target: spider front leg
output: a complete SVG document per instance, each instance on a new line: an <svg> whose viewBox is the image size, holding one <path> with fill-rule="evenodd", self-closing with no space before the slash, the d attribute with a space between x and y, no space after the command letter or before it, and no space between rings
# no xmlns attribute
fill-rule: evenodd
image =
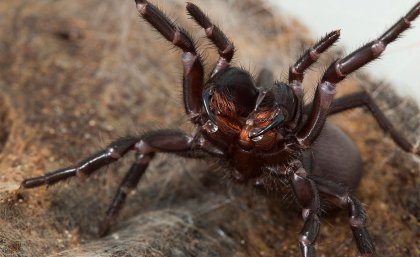
<svg viewBox="0 0 420 257"><path fill-rule="evenodd" d="M128 193L135 188L156 152L161 152L172 153L195 158L201 157L203 152L210 154L224 154L206 143L206 141L199 140L199 138L194 138L182 132L174 130L156 130L148 133L139 138L124 138L113 142L105 149L89 157L76 165L49 173L43 176L27 179L22 182L22 188L31 188L43 185L50 185L76 175L89 175L100 168L113 162L120 158L130 150L136 150L136 159L120 185L114 198L107 212L105 221L102 227L102 235L108 232L117 215L121 209Z"/></svg>
<svg viewBox="0 0 420 257"><path fill-rule="evenodd" d="M291 84L294 91L297 96L303 96L303 91L302 84L304 76L304 72L314 63L319 59L320 55L324 52L338 40L340 35L340 30L336 30L328 34L320 40L311 48L306 50L304 54L297 60L295 64L290 67L289 72L289 83Z"/></svg>
<svg viewBox="0 0 420 257"><path fill-rule="evenodd" d="M320 204L320 200L318 191L314 181L307 177L308 174L300 163L297 170L291 174L291 182L295 197L299 205L303 208L302 212L302 216L305 222L303 227L299 235L299 242L301 257L316 257L316 254L314 246L316 240L319 233L320 222L319 218Z"/></svg>
<svg viewBox="0 0 420 257"><path fill-rule="evenodd" d="M200 118L202 106L201 96L203 87L204 75L204 70L201 58L197 53L195 45L189 35L182 29L178 27L155 6L144 0L135 0L137 9L141 16L155 28L163 37L183 51L182 58L183 66L184 70L183 75L183 97L185 109L187 114L191 119L193 123L200 123Z"/></svg>
<svg viewBox="0 0 420 257"><path fill-rule="evenodd" d="M219 54L219 58L216 64L211 73L211 78L220 71L230 66L230 63L233 57L235 50L234 45L218 27L212 23L208 17L195 5L191 3L187 3L187 11L193 18L205 31L206 35L218 49Z"/></svg>
<svg viewBox="0 0 420 257"><path fill-rule="evenodd" d="M133 137L125 137L117 140L113 142L107 147L105 149L98 152L89 157L75 165L54 171L46 174L42 176L26 179L22 182L21 186L24 188L31 188L38 187L44 185L52 185L58 182L69 178L73 176L79 176L83 177L89 175L100 168L109 164L116 161L125 155L128 151L133 150L135 145L140 139Z"/></svg>
<svg viewBox="0 0 420 257"><path fill-rule="evenodd" d="M376 40L373 41L362 47L345 57L337 60L329 66L317 88L310 115L303 127L297 134L297 139L303 148L307 148L315 141L322 129L326 120L332 101L336 92L336 84L345 78L347 75L363 66L369 62L379 57L388 44L396 40L401 33L410 27L410 23L415 19L416 19L420 12L420 3L417 3L407 14Z"/></svg>
<svg viewBox="0 0 420 257"><path fill-rule="evenodd" d="M303 89L302 84L304 77L304 72L313 64L319 59L320 55L324 52L338 40L340 35L340 31L336 30L328 34L324 37L312 47L310 49L306 50L304 54L297 60L295 64L290 67L289 72L289 82L296 96L298 110L293 122L296 124L300 123L302 118L303 98Z"/></svg>

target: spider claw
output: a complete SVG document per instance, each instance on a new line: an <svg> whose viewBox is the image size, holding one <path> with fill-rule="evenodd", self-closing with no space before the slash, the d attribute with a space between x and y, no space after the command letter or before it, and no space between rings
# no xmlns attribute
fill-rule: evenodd
<svg viewBox="0 0 420 257"><path fill-rule="evenodd" d="M255 133L250 134L249 137L251 139L255 138L264 134L270 130L276 127L282 123L285 119L284 115L280 112L273 120L269 125L259 131Z"/></svg>
<svg viewBox="0 0 420 257"><path fill-rule="evenodd" d="M202 98L204 107L205 110L209 119L215 124L216 124L216 120L214 115L210 108L209 101L210 103L211 89L212 88L208 88L204 90L202 94Z"/></svg>

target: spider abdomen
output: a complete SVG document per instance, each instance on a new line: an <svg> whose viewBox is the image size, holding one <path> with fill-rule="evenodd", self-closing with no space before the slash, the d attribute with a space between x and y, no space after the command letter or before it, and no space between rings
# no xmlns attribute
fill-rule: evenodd
<svg viewBox="0 0 420 257"><path fill-rule="evenodd" d="M311 150L313 156L313 160L311 174L324 179L338 183L352 190L356 189L359 183L362 174L362 161L356 145L342 130L333 125L326 123L324 128L312 147ZM337 161L331 161L332 159Z"/></svg>

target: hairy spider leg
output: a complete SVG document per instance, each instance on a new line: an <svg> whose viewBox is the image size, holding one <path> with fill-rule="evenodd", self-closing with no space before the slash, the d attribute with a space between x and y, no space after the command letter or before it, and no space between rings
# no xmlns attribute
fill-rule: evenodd
<svg viewBox="0 0 420 257"><path fill-rule="evenodd" d="M320 223L319 217L320 211L320 199L317 187L314 181L308 178L306 170L302 167L299 168L291 174L291 183L296 199L298 203L302 208L302 216L304 220L304 225L299 235L299 243L301 255L303 257L316 257L314 246L319 233Z"/></svg>
<svg viewBox="0 0 420 257"><path fill-rule="evenodd" d="M103 150L96 153L75 165L48 173L42 176L26 179L20 185L24 188L32 188L44 185L51 185L76 175L87 176L104 166L116 161L125 155L129 150L136 150L136 159L122 181L106 214L106 218L101 229L101 235L106 235L122 207L128 193L135 188L149 164L157 152L172 153L191 158L200 158L204 156L204 152L215 155L221 155L222 153L203 142L198 142L192 137L180 131L167 129L169 130L158 130L149 132L138 138L132 137L122 138L113 142Z"/></svg>
<svg viewBox="0 0 420 257"><path fill-rule="evenodd" d="M349 221L359 252L363 255L369 256L375 253L375 249L373 241L370 236L368 231L366 227L366 222L367 216L365 211L362 205L359 200L352 195L349 189L333 181L311 175L310 177L316 184L319 191L333 198L331 201L334 205L340 208L347 208L350 220Z"/></svg>
<svg viewBox="0 0 420 257"><path fill-rule="evenodd" d="M61 169L56 170L46 174L42 176L26 179L22 182L21 186L24 188L31 188L38 187L44 185L51 185L56 183L60 181L76 175L81 177L89 175L98 169L111 163L116 161L126 154L128 151L133 150L135 145L141 138L125 137L114 141L110 144L104 149L81 161L75 165Z"/></svg>
<svg viewBox="0 0 420 257"><path fill-rule="evenodd" d="M178 47L183 51L182 55L183 69L183 94L184 104L187 115L191 118L192 122L196 124L201 122L200 118L202 106L201 96L204 83L204 70L201 58L198 53L191 37L186 33L184 29L178 27L155 6L147 1L145 0L135 0L137 9L140 15L149 23L166 39L174 45Z"/></svg>
<svg viewBox="0 0 420 257"><path fill-rule="evenodd" d="M336 30L331 32L324 37L319 40L314 46L306 50L302 56L289 68L289 82L294 92L297 97L297 102L298 110L293 122L296 124L301 124L302 115L303 103L304 105L303 94L304 94L302 84L304 77L304 72L313 64L319 59L320 55L324 52L330 47L339 39L340 35L340 30Z"/></svg>
<svg viewBox="0 0 420 257"><path fill-rule="evenodd" d="M392 124L386 117L367 92L362 91L345 96L344 96L334 100L331 105L329 111L329 115L339 113L353 108L362 107L366 107L371 113L377 122L384 132L389 134L396 144L401 147L405 151L413 153L420 156L420 150L412 144L397 131Z"/></svg>
<svg viewBox="0 0 420 257"><path fill-rule="evenodd" d="M410 27L410 23L415 19L416 19L420 12L420 3L417 3L409 12L381 36L377 39L358 49L347 56L332 63L324 74L320 84L317 87L310 115L303 127L297 134L297 139L302 147L307 148L311 146L318 136L324 125L333 99L336 92L336 84L345 78L347 75L363 66L373 60L378 58L385 49L387 45L397 39L401 33Z"/></svg>
<svg viewBox="0 0 420 257"><path fill-rule="evenodd" d="M212 23L210 19L200 10L198 6L188 2L186 8L188 12L191 16L205 31L206 35L211 41L218 49L219 54L219 58L216 64L211 73L211 77L212 77L219 72L225 68L229 67L235 51L234 45L218 27Z"/></svg>
<svg viewBox="0 0 420 257"><path fill-rule="evenodd" d="M125 201L127 195L135 189L140 180L148 166L150 161L153 157L155 153L143 154L136 153L136 159L126 174L121 182L109 207L106 213L106 217L100 227L100 236L105 236L109 232L110 228L113 224L119 212L122 208Z"/></svg>
<svg viewBox="0 0 420 257"><path fill-rule="evenodd" d="M142 176L153 158L157 152L171 153L194 158L200 158L199 154L200 150L198 145L194 143L194 141L192 137L180 131L167 129L169 130L158 130L149 132L142 136L140 142L139 140L135 147L137 152L136 159L123 179L106 213L106 217L101 227L100 234L103 236L107 234L123 206L128 193L135 189Z"/></svg>
<svg viewBox="0 0 420 257"><path fill-rule="evenodd" d="M306 50L302 56L289 68L289 83L291 84L294 91L297 96L303 96L302 82L304 78L304 72L313 64L319 59L320 55L324 52L338 40L340 36L340 30L336 30L331 32L324 37L319 40L314 46Z"/></svg>
<svg viewBox="0 0 420 257"><path fill-rule="evenodd" d="M348 195L343 202L346 206L349 212L350 221L349 221L351 229L353 233L353 237L355 238L358 249L361 254L365 256L372 256L375 252L375 247L373 242L366 227L366 220L367 216L365 211L360 201L352 195Z"/></svg>

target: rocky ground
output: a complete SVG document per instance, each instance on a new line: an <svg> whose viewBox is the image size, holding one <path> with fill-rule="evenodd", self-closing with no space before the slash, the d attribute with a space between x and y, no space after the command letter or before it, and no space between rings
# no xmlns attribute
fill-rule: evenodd
<svg viewBox="0 0 420 257"><path fill-rule="evenodd" d="M297 235L302 225L299 213L293 210L291 201L280 195L263 195L248 187L234 184L205 163L160 155L152 164L137 190L129 199L110 235L104 238L98 238L98 226L132 157L101 170L87 179L75 179L47 188L19 191L19 184L22 180L72 163L102 147L115 138L129 134L139 134L150 129L168 127L192 130L183 111L180 95L182 70L178 51L174 50L140 19L132 1L91 0L85 1L18 0L0 1L0 255L9 257L44 256L126 256L298 256ZM369 212L369 230L376 243L379 256L419 256L420 184L420 159L400 150L379 128L368 112L355 110L329 119L350 134L357 144L364 160L364 177L357 194ZM269 10L259 0L195 1L215 19L235 43L238 51L234 62L256 73L262 66L271 67L283 81L288 67L313 40L305 36L308 32L298 22L286 20ZM419 108L408 99L401 99L388 89L385 82L371 80L361 72L340 84L339 92L344 94L362 88L370 92L401 133L411 140L419 142L420 129ZM358 256L345 211L324 217L317 246L319 256ZM215 59L214 50L207 42L202 31L186 17L184 0L167 0L160 3L168 14L190 30L206 53L208 67ZM328 63L341 53L336 49L323 57L320 63L309 73L305 82L308 99L312 98L314 86Z"/></svg>

